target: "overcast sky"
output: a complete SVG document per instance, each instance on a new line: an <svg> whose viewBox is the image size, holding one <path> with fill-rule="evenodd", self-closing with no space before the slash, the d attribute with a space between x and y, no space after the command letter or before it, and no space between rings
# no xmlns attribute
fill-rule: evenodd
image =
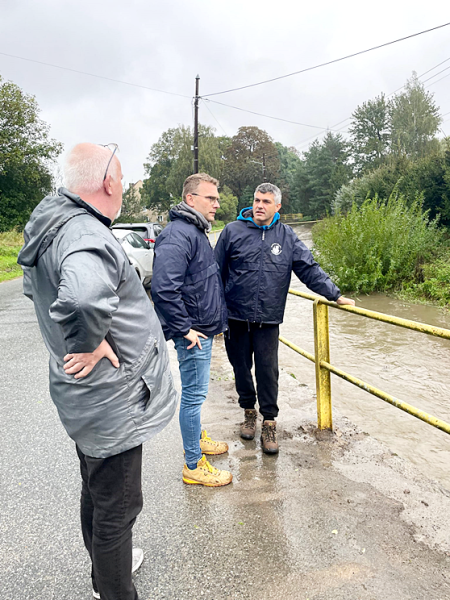
<svg viewBox="0 0 450 600"><path fill-rule="evenodd" d="M78 142L119 143L125 182L136 181L144 176L143 164L151 146L167 128L193 123L192 101L196 74L200 75L200 94L214 93L290 73L431 28L450 21L449 1L380 0L376 3L350 0L297 2L284 0L230 0L223 2L200 0L146 0L0 0L0 52L185 96L174 96L0 55L0 75L35 96L42 110L41 117L51 125L51 135L69 148ZM348 117L359 104L384 92L390 94L402 86L414 71L421 74L450 58L450 30L450 26L345 61L264 85L216 96L210 99L242 108L322 128L339 129L335 125ZM321 130L277 121L214 104L200 102L200 122L215 127L218 134L234 135L240 126L255 125L267 131L274 140L304 151ZM450 69L425 83L444 115L443 132L450 134L450 75ZM425 79L450 66L450 60L421 78Z"/></svg>

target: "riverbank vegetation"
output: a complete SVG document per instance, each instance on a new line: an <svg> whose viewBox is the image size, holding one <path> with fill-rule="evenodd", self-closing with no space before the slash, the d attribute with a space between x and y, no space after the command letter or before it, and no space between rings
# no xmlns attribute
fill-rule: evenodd
<svg viewBox="0 0 450 600"><path fill-rule="evenodd" d="M342 290L367 293L374 291L388 291L420 277L421 268L424 263L431 261L438 256L443 246L444 232L439 228L436 220L430 221L428 213L422 211L421 201L417 200L409 204L404 196L392 196L387 200L367 199L359 208L355 203L346 215L340 213L322 221L313 228L314 252L324 270L330 274Z"/></svg>

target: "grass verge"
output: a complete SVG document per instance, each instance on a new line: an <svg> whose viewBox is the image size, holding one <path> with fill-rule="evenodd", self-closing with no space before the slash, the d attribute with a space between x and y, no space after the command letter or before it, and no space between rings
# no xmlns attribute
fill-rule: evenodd
<svg viewBox="0 0 450 600"><path fill-rule="evenodd" d="M19 251L23 244L23 235L21 232L13 231L0 233L0 282L16 278L22 275L22 269L17 263L17 256Z"/></svg>

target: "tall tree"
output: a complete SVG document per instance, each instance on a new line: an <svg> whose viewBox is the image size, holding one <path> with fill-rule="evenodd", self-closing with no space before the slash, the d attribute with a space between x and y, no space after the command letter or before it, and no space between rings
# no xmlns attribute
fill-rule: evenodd
<svg viewBox="0 0 450 600"><path fill-rule="evenodd" d="M441 122L439 110L434 101L433 94L426 91L423 85L417 78L417 74L413 73L412 77L405 86L405 91L392 99L389 106L391 130L391 150L396 155L405 155L412 158L423 157L431 149L436 149L438 142L434 139Z"/></svg>
<svg viewBox="0 0 450 600"><path fill-rule="evenodd" d="M221 221L226 224L236 219L237 215L238 198L232 194L232 191L225 185L220 191L220 207L216 213L216 219Z"/></svg>
<svg viewBox="0 0 450 600"><path fill-rule="evenodd" d="M274 183L279 187L282 193L282 205L281 212L289 213L294 212L296 200L294 189L294 184L295 174L300 162L300 158L296 149L292 147L291 148L284 146L278 142L274 142L277 149L280 165L279 174L276 180L271 182Z"/></svg>
<svg viewBox="0 0 450 600"><path fill-rule="evenodd" d="M166 211L180 200L184 181L193 171L193 156L191 148L193 141L193 132L190 127L179 126L178 128L170 129L163 133L159 140L152 146L144 168L148 177L143 180L142 196L147 206L162 211ZM199 168L201 172L206 172L212 176L220 179L223 169L224 162L222 157L228 143L228 139L223 137L215 137L213 128L200 125L199 130Z"/></svg>
<svg viewBox="0 0 450 600"><path fill-rule="evenodd" d="M240 200L246 186L255 189L257 185L263 182L263 169L262 164L264 155L266 166L266 177L268 181L275 181L279 175L280 167L280 161L277 148L272 139L266 132L256 127L241 127L231 141L225 152L225 161L223 178L224 182Z"/></svg>
<svg viewBox="0 0 450 600"><path fill-rule="evenodd" d="M336 193L342 185L348 183L352 175L352 169L349 163L349 147L341 135L328 132L322 143L316 140L305 153L304 165L299 166L297 177L297 192L299 196L307 199L307 205L300 211L314 218L323 218L330 210L332 202Z"/></svg>
<svg viewBox="0 0 450 600"><path fill-rule="evenodd" d="M253 205L254 197L254 193L255 187L251 186L246 186L243 191L241 196L239 198L237 210L238 215L242 209L250 207Z"/></svg>
<svg viewBox="0 0 450 600"><path fill-rule="evenodd" d="M22 89L12 82L5 82L0 78L0 231L24 227L32 211L42 198L52 190L52 168L54 162L62 150L62 145L49 137L49 126L39 118L40 109L34 97L25 93Z"/></svg>
<svg viewBox="0 0 450 600"><path fill-rule="evenodd" d="M139 191L132 183L123 194L123 202L120 216L117 220L117 222L127 223L145 220L142 213L145 208L145 201L143 200Z"/></svg>
<svg viewBox="0 0 450 600"><path fill-rule="evenodd" d="M292 197L293 198L290 203L290 210L294 213L301 213L305 216L310 216L312 219L311 206L310 201L313 196L313 192L308 172L307 162L304 158L300 162L295 172L293 180Z"/></svg>
<svg viewBox="0 0 450 600"><path fill-rule="evenodd" d="M372 100L370 100L357 107L352 116L352 123L349 129L351 140L351 148L356 170L358 174L370 169L378 168L384 161L386 156L389 151L389 143L390 139L389 130L389 107L384 95L384 93Z"/></svg>

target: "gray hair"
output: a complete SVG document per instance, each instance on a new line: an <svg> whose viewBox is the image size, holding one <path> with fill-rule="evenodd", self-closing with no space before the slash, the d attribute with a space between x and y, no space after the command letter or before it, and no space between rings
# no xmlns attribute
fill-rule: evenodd
<svg viewBox="0 0 450 600"><path fill-rule="evenodd" d="M111 148L88 143L83 143L75 146L69 153L66 159L64 167L64 184L67 189L73 193L80 195L84 194L89 195L98 191L102 188L105 172L112 153ZM108 168L108 172L113 180L117 180L119 176L119 162L114 158Z"/></svg>
<svg viewBox="0 0 450 600"><path fill-rule="evenodd" d="M282 196L281 191L276 185L269 183L263 183L258 186L255 191L254 198L258 192L264 194L271 193L274 197L275 204L281 204Z"/></svg>

